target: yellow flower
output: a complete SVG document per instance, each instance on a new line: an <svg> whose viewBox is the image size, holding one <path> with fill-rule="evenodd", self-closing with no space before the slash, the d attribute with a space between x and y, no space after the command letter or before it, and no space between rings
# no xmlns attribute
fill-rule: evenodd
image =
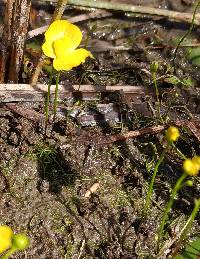
<svg viewBox="0 0 200 259"><path fill-rule="evenodd" d="M0 228L0 253L2 253L7 250L7 249L11 247L12 243L12 239L13 233L12 229L8 226L4 225L1 225Z"/></svg>
<svg viewBox="0 0 200 259"><path fill-rule="evenodd" d="M82 63L84 63L86 58L89 57L93 58L92 54L84 48L76 49L79 45L82 39L82 33L78 27L71 23L66 20L55 20L49 27L45 34L45 42L42 46L42 49L45 55L49 57L54 59L53 64L54 68L58 71L62 70L66 70L66 71L70 70L74 67L78 66Z"/></svg>
<svg viewBox="0 0 200 259"><path fill-rule="evenodd" d="M193 159L186 159L183 163L183 169L185 173L191 176L194 176L198 174L200 169L200 164L194 160L195 156Z"/></svg>
<svg viewBox="0 0 200 259"><path fill-rule="evenodd" d="M167 129L166 134L165 136L168 142L173 142L175 141L179 138L180 134L178 128L173 126L171 126Z"/></svg>

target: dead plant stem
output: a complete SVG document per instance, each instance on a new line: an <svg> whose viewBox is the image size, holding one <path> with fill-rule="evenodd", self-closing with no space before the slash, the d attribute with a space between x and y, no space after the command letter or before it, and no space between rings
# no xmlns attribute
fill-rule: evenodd
<svg viewBox="0 0 200 259"><path fill-rule="evenodd" d="M105 9L111 10L122 11L131 13L142 14L160 16L167 17L168 19L183 22L191 23L192 21L193 14L191 13L187 13L179 12L168 10L155 8L144 6L140 6L128 4L112 2L103 1L97 0L99 1L89 0L68 0L68 4L78 6L88 7L92 8ZM197 14L194 20L194 24L199 25L200 25L200 14ZM50 0L39 0L43 2L47 1L50 1ZM50 2L55 2L58 0L51 0L52 1Z"/></svg>

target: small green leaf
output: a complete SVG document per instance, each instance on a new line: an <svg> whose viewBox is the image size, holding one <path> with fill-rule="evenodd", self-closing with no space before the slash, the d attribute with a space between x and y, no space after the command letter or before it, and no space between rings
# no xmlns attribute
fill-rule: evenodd
<svg viewBox="0 0 200 259"><path fill-rule="evenodd" d="M193 48L188 51L188 58L193 65L200 67L200 47L196 47L198 48Z"/></svg>
<svg viewBox="0 0 200 259"><path fill-rule="evenodd" d="M186 78L181 81L181 84L185 86L186 88L191 87L195 84L194 83L190 77Z"/></svg>
<svg viewBox="0 0 200 259"><path fill-rule="evenodd" d="M194 241L188 244L184 250L181 254L174 257L173 259L196 259L200 258L200 238L199 238Z"/></svg>
<svg viewBox="0 0 200 259"><path fill-rule="evenodd" d="M190 77L186 78L180 79L177 77L173 75L171 75L167 77L163 80L168 83L176 86L177 85L181 85L185 87L185 88L192 87L194 84L191 78Z"/></svg>
<svg viewBox="0 0 200 259"><path fill-rule="evenodd" d="M150 69L151 73L156 73L158 69L159 65L158 62L154 62L150 64Z"/></svg>
<svg viewBox="0 0 200 259"><path fill-rule="evenodd" d="M168 83L173 85L177 85L180 84L181 80L180 82L180 79L175 76L169 76L165 78L164 81Z"/></svg>

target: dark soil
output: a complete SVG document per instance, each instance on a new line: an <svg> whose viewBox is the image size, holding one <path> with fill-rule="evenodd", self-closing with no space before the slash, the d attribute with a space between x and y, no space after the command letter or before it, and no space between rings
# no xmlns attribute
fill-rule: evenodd
<svg viewBox="0 0 200 259"><path fill-rule="evenodd" d="M128 98L121 93L103 94L98 99L86 101L75 99L60 102L56 122L48 124L47 137L44 136L44 123L27 115L31 110L42 116L44 112L44 103L17 103L16 105L23 108L27 116L12 110L2 104L0 110L0 224L6 224L12 227L14 231L27 233L31 240L31 245L25 252L16 254L13 258L83 258L106 258L111 259L124 258L154 258L157 252L155 238L165 205L169 198L171 190L181 173L182 160L173 151L168 152L164 161L159 170L154 189L152 204L146 220L141 220L141 214L146 197L146 193L156 161L166 144L163 138L163 131L157 134L148 134L132 139L99 145L97 139L109 139L110 136L161 124L149 64L159 60L158 79L161 102L161 115L168 114L168 123L173 120L200 121L199 96L199 69L188 62L185 48L180 48L175 59L177 76L181 81L176 85L167 81L168 75L172 75L170 68L174 50L172 39L179 38L189 29L188 24L170 22L166 19L128 16L121 13L114 13L112 17L91 19L79 24L84 33L84 39L89 36L88 47L94 54L96 60L89 60L83 66L61 75L61 84L126 85L142 86L149 92L148 96ZM185 224L194 206L194 198L200 197L200 184L199 177L195 177L193 187L186 187L179 193L169 219L170 226L166 229L166 239L169 243ZM187 123L180 128L181 138L176 144L183 154L189 157L200 153L200 143L198 137ZM170 1L128 1L128 3L137 3L157 7L167 8L179 11L191 11L193 1ZM29 62L24 64L23 83L28 82L38 54L29 44L34 42L36 46L42 43L42 36L27 41L26 57ZM32 6L37 15L32 21L31 28L39 26L50 19L53 6L38 3ZM187 239L192 240L200 231L199 214ZM71 8L65 12L65 16L72 16L88 12ZM99 187L88 199L85 195L94 183L99 183ZM49 73L44 69L40 78L40 83L48 83ZM173 247L169 245L160 258L169 258ZM190 36L191 40L198 39L198 27ZM185 78L190 78L192 82L188 89L183 82ZM105 107L105 111L99 111L99 103ZM199 133L199 123L195 126ZM67 116L63 111L67 108Z"/></svg>

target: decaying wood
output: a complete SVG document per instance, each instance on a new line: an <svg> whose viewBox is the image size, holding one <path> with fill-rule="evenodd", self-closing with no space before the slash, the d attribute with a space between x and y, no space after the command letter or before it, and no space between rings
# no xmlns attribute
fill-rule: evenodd
<svg viewBox="0 0 200 259"><path fill-rule="evenodd" d="M17 83L19 79L19 75L21 68L23 60L24 53L24 49L28 27L29 19L31 4L31 0L20 0L16 1L12 0L8 0L6 4L5 13L4 23L5 23L3 34L2 43L2 55L1 59L2 59L0 70L0 83L4 82L5 80L9 82Z"/></svg>

